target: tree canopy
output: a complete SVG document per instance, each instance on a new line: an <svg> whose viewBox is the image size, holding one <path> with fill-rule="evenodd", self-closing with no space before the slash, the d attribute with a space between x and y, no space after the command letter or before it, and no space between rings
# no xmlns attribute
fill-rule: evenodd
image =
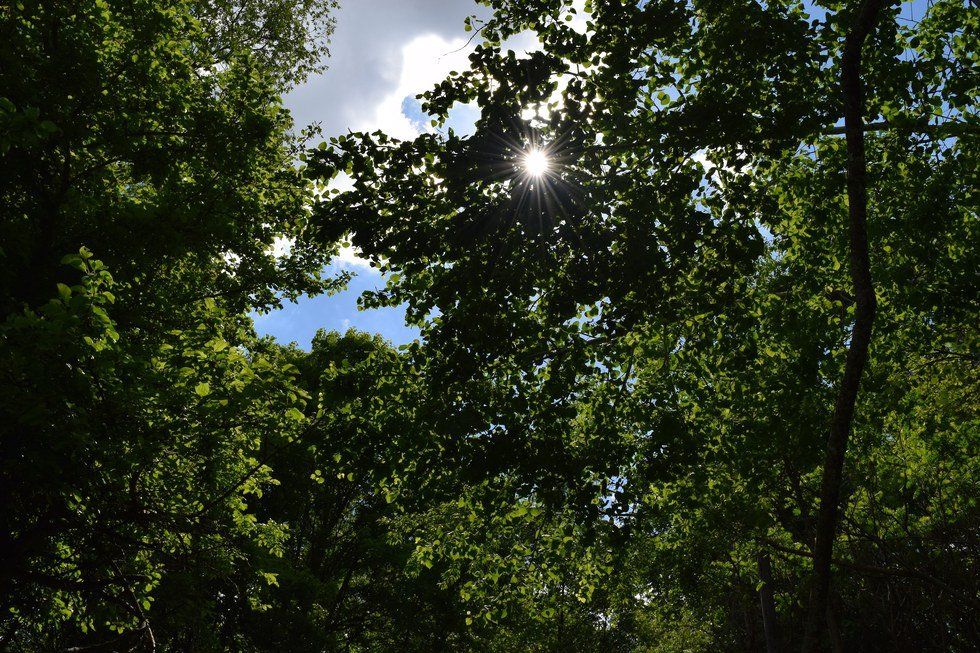
<svg viewBox="0 0 980 653"><path fill-rule="evenodd" d="M465 21L474 38L469 64L420 97L432 126L412 141L354 132L318 143L316 129L296 130L282 95L325 65L333 0L141 0L121 5L89 0L73 3L23 2L0 9L0 551L0 642L8 650L395 651L971 651L980 646L978 344L978 11L973 2L825 2L733 0L489 0L489 18ZM299 297L338 290L348 279L324 274L341 242L351 242L386 275L387 287L362 297L364 307L403 306L422 337L400 349L369 333L320 331L308 350L257 335L250 316ZM460 102L480 110L474 131L464 136L445 125ZM530 31L539 47L518 55L508 43ZM353 180L349 191L329 189L341 172Z"/></svg>

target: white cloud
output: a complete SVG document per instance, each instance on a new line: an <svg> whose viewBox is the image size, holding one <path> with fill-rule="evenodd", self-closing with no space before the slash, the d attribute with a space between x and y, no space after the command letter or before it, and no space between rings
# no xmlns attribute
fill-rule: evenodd
<svg viewBox="0 0 980 653"><path fill-rule="evenodd" d="M413 97L431 88L454 70L461 71L469 67L467 58L473 48L473 44L467 45L463 38L446 39L436 34L425 34L416 37L403 46L401 53L401 68L396 85L375 108L372 114L351 127L356 130L374 131L379 129L393 137L406 140L416 137L420 132L417 123L403 113L402 106L406 97Z"/></svg>
<svg viewBox="0 0 980 653"><path fill-rule="evenodd" d="M273 241L272 246L267 252L276 259L286 256L290 253L295 241L293 237L276 236Z"/></svg>
<svg viewBox="0 0 980 653"><path fill-rule="evenodd" d="M572 15L572 20L568 23L571 28L580 34L585 34L589 31L586 23L591 19L591 14L585 11L585 0L573 0L572 7L576 13Z"/></svg>
<svg viewBox="0 0 980 653"><path fill-rule="evenodd" d="M341 4L335 15L337 22L330 44L331 57L325 62L328 67L325 72L315 75L288 95L286 102L300 128L314 121L321 122L325 136L340 135L367 122L375 124L376 109L404 80L406 46L425 35L438 35L444 42L456 45L438 51L435 57L413 61L414 74L424 74L428 66L439 65L434 59L456 48L473 33L464 32L464 17L475 14L485 18L490 11L471 0L352 0ZM418 92L426 88L417 88L396 97L398 103L406 94Z"/></svg>
<svg viewBox="0 0 980 653"><path fill-rule="evenodd" d="M370 266L370 261L360 256L361 250L355 246L349 245L345 245L340 248L339 253L331 259L331 264L343 269L355 270L374 271L375 269Z"/></svg>
<svg viewBox="0 0 980 653"><path fill-rule="evenodd" d="M353 189L353 179L345 172L341 171L327 184L326 188L330 191L335 191L338 193L343 193Z"/></svg>
<svg viewBox="0 0 980 653"><path fill-rule="evenodd" d="M330 261L331 265L344 270L357 271L376 272L376 269L371 267L369 260L361 256L361 249L351 245L343 245L335 256ZM289 254L295 242L293 238L278 236L274 239L272 246L267 250L269 255L278 259Z"/></svg>

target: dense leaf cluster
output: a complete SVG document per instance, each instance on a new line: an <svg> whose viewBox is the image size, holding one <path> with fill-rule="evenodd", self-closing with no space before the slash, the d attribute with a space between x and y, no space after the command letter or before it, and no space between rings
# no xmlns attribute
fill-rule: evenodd
<svg viewBox="0 0 980 653"><path fill-rule="evenodd" d="M475 102L481 112L473 136L435 130L407 143L376 134L344 136L310 162L311 173L327 177L342 169L352 174L355 188L317 206L314 222L348 229L355 244L392 273L386 290L369 299L377 305L407 303L425 338L411 356L433 400L457 416L437 431L445 461L436 474L473 477L479 493L463 500L477 517L459 520L467 532L435 530L418 555L446 563L451 577L476 567L488 574L466 598L486 623L505 623L511 586L492 582L518 565L541 618L555 625L558 649L579 647L548 604L566 593L584 600L601 631L619 632L647 650L754 650L763 645L763 616L756 590L763 587L778 646L798 647L805 617L825 443L854 323L855 300L850 275L841 57L862 3L651 2L500 2L481 33L468 70L453 74L423 98L437 127L458 102ZM976 454L977 86L977 11L954 0L909 8L885 2L862 50L871 272L879 300L869 366L861 384L843 487L832 599L825 618L824 643L842 650L967 650L977 644ZM521 171L521 155L536 148L548 151L552 168L540 179ZM542 48L523 57L507 49L507 39L525 30L536 33ZM520 508L534 535L532 554L508 533ZM568 527L579 550L575 554L548 544ZM685 634L652 642L648 629ZM612 596L580 591L593 586L616 589ZM557 571L574 558L577 569Z"/></svg>

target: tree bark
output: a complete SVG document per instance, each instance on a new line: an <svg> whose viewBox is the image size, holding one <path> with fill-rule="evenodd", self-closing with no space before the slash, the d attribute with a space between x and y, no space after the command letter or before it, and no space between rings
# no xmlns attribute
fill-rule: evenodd
<svg viewBox="0 0 980 653"><path fill-rule="evenodd" d="M863 45L878 19L885 0L864 0L845 39L841 64L847 158L847 185L849 225L850 271L855 301L855 317L842 380L839 387L826 448L813 552L812 581L802 653L810 653L816 649L825 632L831 576L833 545L837 532L841 483L847 443L851 431L856 401L862 374L867 362L876 307L876 301L870 270L867 230L867 204L866 171L861 70L861 54Z"/></svg>
<svg viewBox="0 0 980 653"><path fill-rule="evenodd" d="M828 632L832 653L845 653L845 649L842 637L840 624L838 616L838 608L839 600L831 600L827 609L827 616Z"/></svg>
<svg viewBox="0 0 980 653"><path fill-rule="evenodd" d="M759 596L763 622L767 653L781 653L781 647L777 615L775 605L772 581L771 561L768 552L760 551L757 555L757 563L760 580L762 585L759 591Z"/></svg>

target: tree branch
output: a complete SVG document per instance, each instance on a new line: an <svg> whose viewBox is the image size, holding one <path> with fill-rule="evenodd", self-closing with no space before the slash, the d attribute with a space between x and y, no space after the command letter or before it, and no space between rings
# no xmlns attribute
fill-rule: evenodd
<svg viewBox="0 0 980 653"><path fill-rule="evenodd" d="M946 137L959 136L965 134L978 134L978 129L974 125L967 123L956 123L932 124L925 121L919 121L904 123L892 123L885 121L876 122L863 124L861 128L864 133L894 130L900 131L904 130L915 133L924 133L935 134ZM847 124L832 127L823 132L823 135L847 135Z"/></svg>
<svg viewBox="0 0 980 653"><path fill-rule="evenodd" d="M859 573L899 578L916 579L932 585L969 604L976 610L980 610L980 602L973 598L959 591L937 578L921 571L901 568L884 567L852 562L835 558L831 561L833 565ZM806 550L786 546L764 538L760 543L772 549L786 554L804 557L812 559L814 554Z"/></svg>

